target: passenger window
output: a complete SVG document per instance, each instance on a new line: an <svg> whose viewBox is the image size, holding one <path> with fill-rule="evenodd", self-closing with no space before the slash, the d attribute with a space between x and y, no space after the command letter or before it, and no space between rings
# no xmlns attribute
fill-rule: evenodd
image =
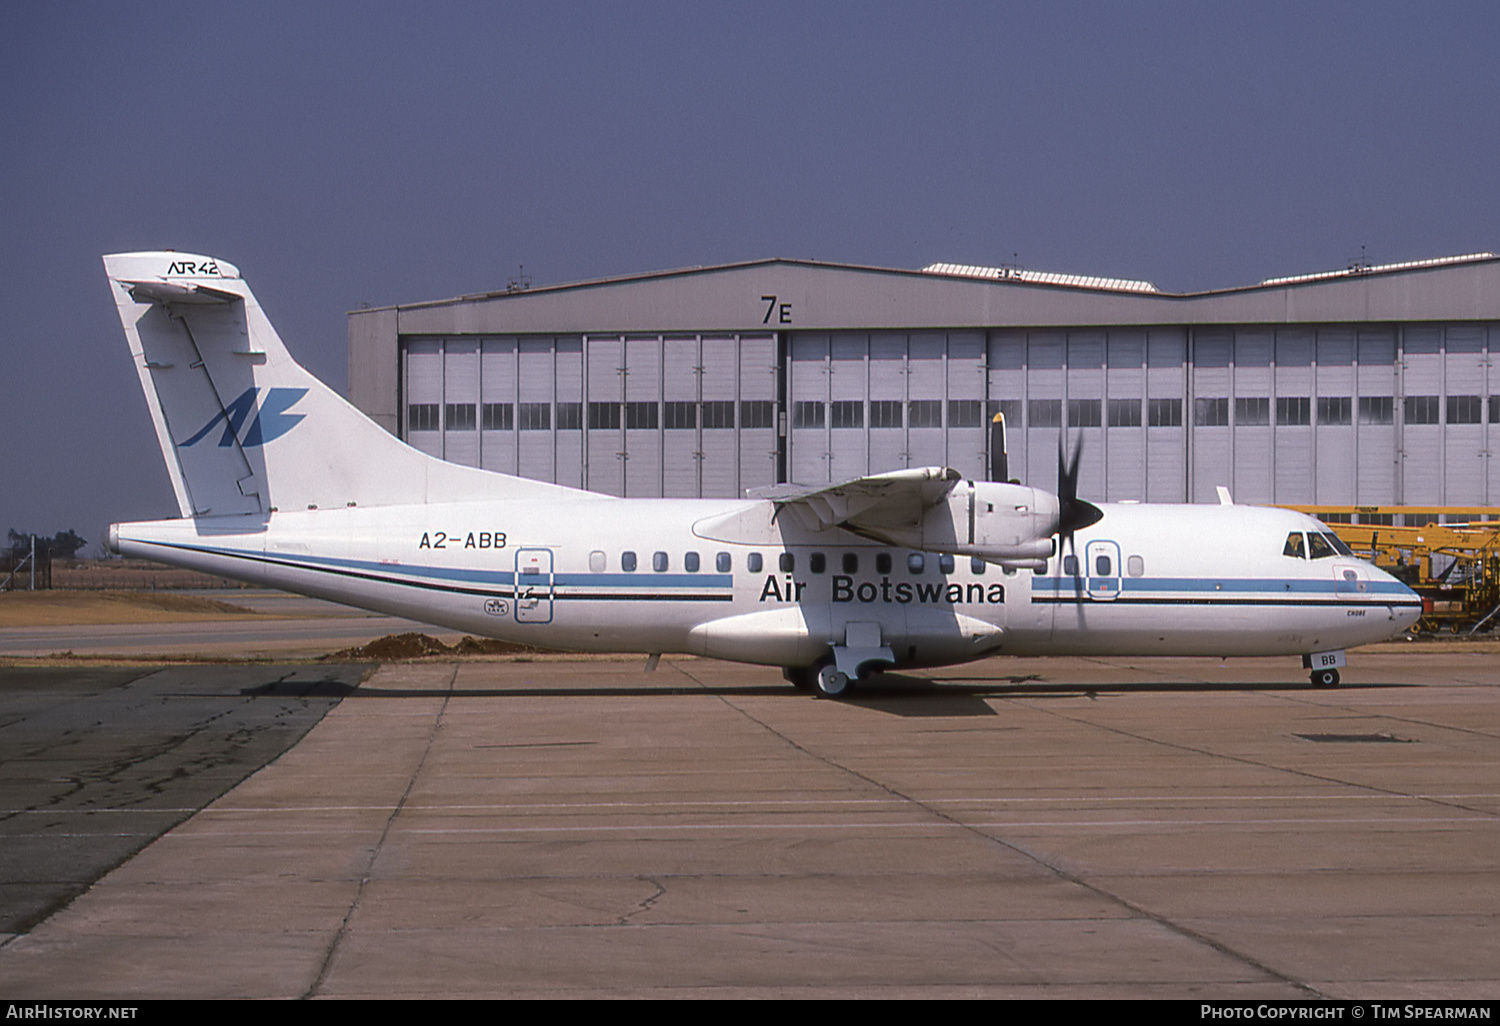
<svg viewBox="0 0 1500 1026"><path fill-rule="evenodd" d="M908 557L908 572L914 575L919 575L923 573L925 568L925 559L922 553L911 553Z"/></svg>
<svg viewBox="0 0 1500 1026"><path fill-rule="evenodd" d="M1309 558L1315 560L1334 556L1337 552L1329 543L1325 535L1318 533L1308 532Z"/></svg>
<svg viewBox="0 0 1500 1026"><path fill-rule="evenodd" d="M1102 577L1107 577L1112 576L1112 560L1110 556L1101 554L1096 556L1095 571L1095 576Z"/></svg>
<svg viewBox="0 0 1500 1026"><path fill-rule="evenodd" d="M824 553L820 552L815 552L810 555L809 562L809 568L811 573L816 574L821 574L825 572L826 568L826 558Z"/></svg>
<svg viewBox="0 0 1500 1026"><path fill-rule="evenodd" d="M726 552L721 552L716 555L716 571L719 573L730 573L732 569L732 559L730 553Z"/></svg>
<svg viewBox="0 0 1500 1026"><path fill-rule="evenodd" d="M1067 575L1072 576L1077 576L1079 571L1079 565L1076 555L1068 555L1063 558L1062 565L1062 572Z"/></svg>
<svg viewBox="0 0 1500 1026"><path fill-rule="evenodd" d="M699 571L700 565L700 559L699 554L695 551L690 551L685 554L684 561L684 567L686 571L695 573Z"/></svg>
<svg viewBox="0 0 1500 1026"><path fill-rule="evenodd" d="M621 556L621 569L626 572L634 572L637 567L637 560L636 553L632 551L624 551Z"/></svg>
<svg viewBox="0 0 1500 1026"><path fill-rule="evenodd" d="M782 552L779 557L779 568L781 572L788 573L794 572L795 566L795 559L794 554L787 552Z"/></svg>
<svg viewBox="0 0 1500 1026"><path fill-rule="evenodd" d="M879 574L890 574L892 567L892 558L890 554L882 552L877 554L876 559L876 569Z"/></svg>
<svg viewBox="0 0 1500 1026"><path fill-rule="evenodd" d="M602 551L590 551L588 562L590 571L596 573L604 572L606 568L606 554Z"/></svg>
<svg viewBox="0 0 1500 1026"><path fill-rule="evenodd" d="M1287 537L1283 552L1283 556L1297 558L1306 558L1303 543L1303 535L1299 532L1291 532Z"/></svg>
<svg viewBox="0 0 1500 1026"><path fill-rule="evenodd" d="M847 552L842 555L841 563L843 572L850 575L858 573L858 557L857 553Z"/></svg>
<svg viewBox="0 0 1500 1026"><path fill-rule="evenodd" d="M654 572L665 572L668 568L668 556L666 552L658 551L653 554L652 563Z"/></svg>
<svg viewBox="0 0 1500 1026"><path fill-rule="evenodd" d="M1141 577L1144 573L1144 560L1142 556L1138 555L1130 555L1127 561L1127 571L1130 577Z"/></svg>
<svg viewBox="0 0 1500 1026"><path fill-rule="evenodd" d="M971 573L975 576L982 576L985 574L987 565L983 559L978 557L971 557L970 566Z"/></svg>
<svg viewBox="0 0 1500 1026"><path fill-rule="evenodd" d="M762 554L756 552L748 553L747 562L747 567L749 572L754 573L760 573L763 568L763 561Z"/></svg>
<svg viewBox="0 0 1500 1026"><path fill-rule="evenodd" d="M955 560L952 554L944 553L939 555L939 568L941 574L948 575L954 574L955 569Z"/></svg>

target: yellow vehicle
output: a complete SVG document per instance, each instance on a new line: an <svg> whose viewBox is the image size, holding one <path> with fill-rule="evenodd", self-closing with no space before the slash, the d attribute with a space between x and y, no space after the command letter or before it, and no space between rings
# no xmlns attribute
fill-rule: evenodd
<svg viewBox="0 0 1500 1026"><path fill-rule="evenodd" d="M1446 630L1452 633L1490 631L1500 623L1500 510L1492 507L1397 507L1308 505L1287 507L1316 517L1328 525L1351 549L1401 580L1424 598L1424 617L1411 629L1429 633Z"/></svg>

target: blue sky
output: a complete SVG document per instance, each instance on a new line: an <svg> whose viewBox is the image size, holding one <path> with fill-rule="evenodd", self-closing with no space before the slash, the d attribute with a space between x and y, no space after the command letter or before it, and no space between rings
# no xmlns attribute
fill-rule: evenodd
<svg viewBox="0 0 1500 1026"><path fill-rule="evenodd" d="M0 12L0 351L0 530L75 530L96 542L108 521L175 516L175 505L102 273L101 253L159 247L206 253L238 265L297 357L340 389L346 380L346 310L498 288L522 265L537 284L690 265L780 256L913 268L938 260L1148 279L1171 291L1232 287L1275 275L1339 268L1363 251L1376 263L1500 249L1500 85L1494 72L1500 5L1489 3L642 3L13 3Z"/></svg>

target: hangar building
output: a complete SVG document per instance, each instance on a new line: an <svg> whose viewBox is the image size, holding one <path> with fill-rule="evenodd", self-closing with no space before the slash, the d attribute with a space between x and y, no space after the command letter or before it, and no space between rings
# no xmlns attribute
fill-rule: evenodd
<svg viewBox="0 0 1500 1026"><path fill-rule="evenodd" d="M1248 504L1479 505L1500 503L1500 466L1492 467L1492 446L1500 441L1500 257L1480 254L1266 280L1254 286L1188 294L1162 292L1148 282L945 264L910 271L780 258L506 291L350 312L350 390L355 404L411 444L444 459L618 495L730 497L775 482L824 483L910 466L949 465L972 477L985 474L989 414L1006 413L1012 477L1055 488L1059 437L1083 439L1080 493L1097 501L1214 502L1219 484Z"/></svg>

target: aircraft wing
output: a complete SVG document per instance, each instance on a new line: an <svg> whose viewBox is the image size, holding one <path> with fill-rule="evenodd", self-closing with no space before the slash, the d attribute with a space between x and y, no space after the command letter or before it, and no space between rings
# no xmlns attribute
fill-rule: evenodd
<svg viewBox="0 0 1500 1026"><path fill-rule="evenodd" d="M781 484L746 490L748 497L776 502L778 513L789 510L808 530L820 530L831 527L880 530L914 526L920 523L927 510L943 501L963 475L951 468L930 467L900 470L825 486Z"/></svg>

